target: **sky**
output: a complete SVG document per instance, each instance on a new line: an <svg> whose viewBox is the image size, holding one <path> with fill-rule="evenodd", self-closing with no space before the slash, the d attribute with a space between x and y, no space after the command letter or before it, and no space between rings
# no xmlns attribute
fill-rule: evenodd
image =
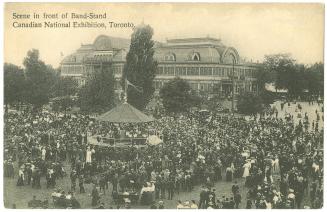
<svg viewBox="0 0 327 212"><path fill-rule="evenodd" d="M13 13L20 14L30 14L39 13L42 17L43 13L60 15L64 13L90 13L107 14L107 18L98 22L109 22L124 23L128 22L138 25L143 21L154 29L153 39L164 43L166 39L179 38L206 37L220 38L225 45L235 47L238 51L240 56L249 60L261 62L266 54L288 53L300 63L309 64L323 61L324 45L324 4L263 4L181 3L5 3L4 30L4 62L12 63L21 66L25 56L30 49L38 49L40 53L40 58L47 64L58 67L63 57L74 52L83 44L91 44L97 36L102 34L129 39L133 31L132 28L110 28L108 24L106 29L96 28L81 28L77 29L71 28L13 28L13 21L28 23L34 21L43 22L45 19L13 19ZM60 22L71 21L71 19L61 20L51 20Z"/></svg>

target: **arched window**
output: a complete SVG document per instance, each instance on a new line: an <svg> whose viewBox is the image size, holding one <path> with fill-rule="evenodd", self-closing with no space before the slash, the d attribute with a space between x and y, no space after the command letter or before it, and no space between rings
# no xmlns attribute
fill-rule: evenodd
<svg viewBox="0 0 327 212"><path fill-rule="evenodd" d="M193 61L200 61L200 54L196 52L192 54L191 59Z"/></svg>
<svg viewBox="0 0 327 212"><path fill-rule="evenodd" d="M170 53L164 56L166 57L165 58L164 57L165 61L176 61L176 55L172 53Z"/></svg>

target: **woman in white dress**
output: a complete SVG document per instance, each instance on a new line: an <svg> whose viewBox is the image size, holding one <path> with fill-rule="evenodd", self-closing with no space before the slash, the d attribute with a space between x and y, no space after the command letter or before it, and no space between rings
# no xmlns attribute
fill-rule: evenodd
<svg viewBox="0 0 327 212"><path fill-rule="evenodd" d="M92 152L90 148L91 147L88 147L86 153L86 163L91 163L92 161Z"/></svg>
<svg viewBox="0 0 327 212"><path fill-rule="evenodd" d="M275 155L274 159L272 161L272 166L273 170L272 170L274 175L279 174L280 170L279 164L279 160L277 155Z"/></svg>
<svg viewBox="0 0 327 212"><path fill-rule="evenodd" d="M46 152L46 150L44 146L41 151L42 153L42 160L45 160Z"/></svg>
<svg viewBox="0 0 327 212"><path fill-rule="evenodd" d="M246 162L243 166L244 170L243 174L243 178L245 178L249 176L250 176L251 161L252 160L246 160Z"/></svg>

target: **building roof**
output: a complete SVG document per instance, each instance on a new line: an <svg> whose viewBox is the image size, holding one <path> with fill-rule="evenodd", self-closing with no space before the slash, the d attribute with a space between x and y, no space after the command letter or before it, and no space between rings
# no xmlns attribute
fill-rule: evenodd
<svg viewBox="0 0 327 212"><path fill-rule="evenodd" d="M194 45L198 44L202 45L205 44L209 44L218 46L223 45L221 42L221 40L219 39L208 37L201 37L197 38L192 38L174 39L167 39L167 45L171 46L174 45L190 45L188 44Z"/></svg>
<svg viewBox="0 0 327 212"><path fill-rule="evenodd" d="M174 62L180 63L187 62L194 62L193 55L198 54L201 59L196 62L203 63L214 63L229 64L233 63L234 58L236 65L239 61L239 57L238 53L236 49L232 47L228 47L223 44L220 39L218 39L207 37L203 38L193 38L177 39L173 39L167 40L167 43L161 45L160 47L156 48L155 54L155 58L160 62ZM174 55L174 60L166 56L169 55Z"/></svg>
<svg viewBox="0 0 327 212"><path fill-rule="evenodd" d="M101 51L106 50L104 51L119 49L117 50L124 49L129 49L130 43L130 39L121 38L104 35L99 35L95 40L93 44L94 50Z"/></svg>
<svg viewBox="0 0 327 212"><path fill-rule="evenodd" d="M128 39L115 37L104 35L99 35L92 44L82 44L80 48L74 53L65 57L62 61L62 64L77 63L89 62L90 61L97 62L120 61L125 61L125 57L130 45L130 40Z"/></svg>
<svg viewBox="0 0 327 212"><path fill-rule="evenodd" d="M154 121L154 119L146 115L132 106L126 102L122 104L99 116L100 117L95 118L100 121L114 123L138 123L149 122Z"/></svg>
<svg viewBox="0 0 327 212"><path fill-rule="evenodd" d="M157 61L161 63L163 62L172 63L187 63L191 62L204 63L233 64L233 60L237 64L242 63L236 48L225 46L220 39L208 37L200 37L198 38L168 39L166 43L155 42L155 52L154 56ZM124 62L130 46L130 39L120 38L104 35L99 35L92 44L82 44L80 48L74 53L65 57L62 61L62 64L73 64L87 62Z"/></svg>

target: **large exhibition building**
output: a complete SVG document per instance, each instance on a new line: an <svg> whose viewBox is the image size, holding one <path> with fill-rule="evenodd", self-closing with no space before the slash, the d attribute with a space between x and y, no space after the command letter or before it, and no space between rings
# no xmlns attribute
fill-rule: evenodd
<svg viewBox="0 0 327 212"><path fill-rule="evenodd" d="M193 89L210 93L214 90L222 95L230 95L232 88L233 79L234 79L235 91L236 94L242 91L257 92L257 87L255 73L261 65L254 63L248 63L243 61L235 48L226 46L218 39L207 37L202 38L169 39L164 43L155 42L155 54L154 56L158 63L158 68L155 80L155 87L158 91L162 87L164 83L176 77L179 77L188 81ZM76 52L64 58L61 63L61 77L73 77L82 85L85 81L89 73L96 69L108 67L113 69L116 80L116 89L121 90L119 83L131 40L101 35L95 39L93 44L82 45Z"/></svg>

